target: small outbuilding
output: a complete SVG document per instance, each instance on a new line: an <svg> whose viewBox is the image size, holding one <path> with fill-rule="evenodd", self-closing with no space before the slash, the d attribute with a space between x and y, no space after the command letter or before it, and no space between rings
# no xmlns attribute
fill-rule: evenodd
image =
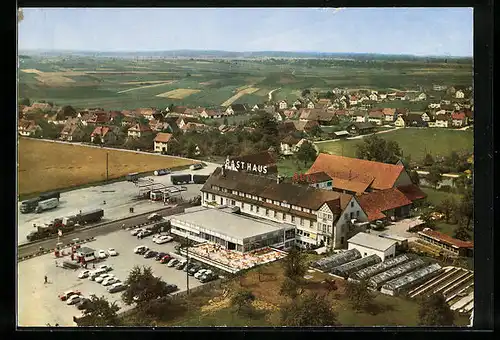
<svg viewBox="0 0 500 340"><path fill-rule="evenodd" d="M377 255L384 261L389 258L393 258L395 255L397 242L393 240L376 236L368 233L360 232L348 240L348 250L357 249L361 253L362 257L373 255Z"/></svg>
<svg viewBox="0 0 500 340"><path fill-rule="evenodd" d="M81 247L76 251L77 259L82 263L91 261L95 260L95 250L91 248L87 247Z"/></svg>

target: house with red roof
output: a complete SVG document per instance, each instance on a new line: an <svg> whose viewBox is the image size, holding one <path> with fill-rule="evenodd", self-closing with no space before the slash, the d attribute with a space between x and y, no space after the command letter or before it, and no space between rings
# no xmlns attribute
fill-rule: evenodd
<svg viewBox="0 0 500 340"><path fill-rule="evenodd" d="M455 112L451 114L452 124L453 127L461 127L465 126L467 122L467 118L465 113L463 112Z"/></svg>
<svg viewBox="0 0 500 340"><path fill-rule="evenodd" d="M172 134L168 133L164 133L160 132L155 136L154 141L154 150L155 152L166 153L168 150L168 145L173 142L177 142L176 141Z"/></svg>
<svg viewBox="0 0 500 340"><path fill-rule="evenodd" d="M368 114L368 122L374 123L376 125L382 125L385 119L385 116L381 109L375 109L374 110L370 110Z"/></svg>
<svg viewBox="0 0 500 340"><path fill-rule="evenodd" d="M473 257L473 250L474 246L472 242L459 240L454 238L450 236L434 230L426 228L424 230L418 233L419 238L426 242L459 256Z"/></svg>
<svg viewBox="0 0 500 340"><path fill-rule="evenodd" d="M91 138L91 142L96 142L96 140L99 140L101 144L115 143L118 138L119 131L117 127L111 126L97 126L91 134L90 136Z"/></svg>
<svg viewBox="0 0 500 340"><path fill-rule="evenodd" d="M32 137L41 132L42 131L40 126L36 124L34 120L25 120L21 119L18 123L18 131L19 135L24 136Z"/></svg>
<svg viewBox="0 0 500 340"><path fill-rule="evenodd" d="M144 125L140 123L138 123L128 129L128 137L137 138L139 138L153 134L151 129L148 125Z"/></svg>

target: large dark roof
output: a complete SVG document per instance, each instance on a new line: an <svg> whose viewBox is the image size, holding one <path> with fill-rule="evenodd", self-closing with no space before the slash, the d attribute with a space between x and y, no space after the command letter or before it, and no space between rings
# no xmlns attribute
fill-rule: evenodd
<svg viewBox="0 0 500 340"><path fill-rule="evenodd" d="M223 173L221 168L217 168L209 178L201 190L204 191L211 191L212 186L216 186L224 188L254 195L268 199L275 200L310 209L315 210L319 209L324 203L331 201L337 201L338 203L332 202L332 206L337 206L336 214L341 212L339 211L345 207L353 196L328 190L318 189L307 186L282 182L278 184L275 179L243 172L232 171L225 169Z"/></svg>
<svg viewBox="0 0 500 340"><path fill-rule="evenodd" d="M370 122L356 122L354 123L353 123L349 126L355 126L358 130L369 129L374 127L374 125Z"/></svg>
<svg viewBox="0 0 500 340"><path fill-rule="evenodd" d="M246 155L240 156L230 157L229 159L231 160L260 165L265 165L276 164L276 158L271 152L267 151L263 151L263 152Z"/></svg>
<svg viewBox="0 0 500 340"><path fill-rule="evenodd" d="M229 107L231 107L233 111L241 112L243 111L247 111L247 109L245 105L243 104L233 104Z"/></svg>

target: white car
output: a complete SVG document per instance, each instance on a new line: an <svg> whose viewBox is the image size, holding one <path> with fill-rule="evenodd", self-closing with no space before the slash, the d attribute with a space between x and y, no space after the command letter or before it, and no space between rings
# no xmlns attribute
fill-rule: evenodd
<svg viewBox="0 0 500 340"><path fill-rule="evenodd" d="M139 254L139 253L143 254L150 249L148 247L144 245L141 245L134 248L134 253Z"/></svg>
<svg viewBox="0 0 500 340"><path fill-rule="evenodd" d="M77 303L81 301L82 297L81 295L72 295L66 300L66 304L68 305L72 305Z"/></svg>
<svg viewBox="0 0 500 340"><path fill-rule="evenodd" d="M179 260L174 258L170 260L167 264L168 267L172 267L179 263Z"/></svg>
<svg viewBox="0 0 500 340"><path fill-rule="evenodd" d="M109 256L116 256L118 255L117 251L113 248L109 248L107 252L108 252Z"/></svg>
<svg viewBox="0 0 500 340"><path fill-rule="evenodd" d="M86 278L90 276L91 272L90 270L85 270L83 271L78 274L78 278L81 279L82 279Z"/></svg>
<svg viewBox="0 0 500 340"><path fill-rule="evenodd" d="M146 230L142 228L137 228L133 230L132 229L131 234L132 236L136 236L139 232Z"/></svg>
<svg viewBox="0 0 500 340"><path fill-rule="evenodd" d="M160 236L153 240L153 241L158 244L161 244L171 242L173 239L173 237L169 236Z"/></svg>
<svg viewBox="0 0 500 340"><path fill-rule="evenodd" d="M199 271L195 273L194 277L197 279L198 279L208 271L207 269L203 269L199 270Z"/></svg>
<svg viewBox="0 0 500 340"><path fill-rule="evenodd" d="M115 277L114 276L113 274L103 274L101 275L94 280L99 283L100 283L106 279L111 277Z"/></svg>
<svg viewBox="0 0 500 340"><path fill-rule="evenodd" d="M105 279L100 283L104 286L108 286L116 283L121 282L118 278L114 277L109 277Z"/></svg>
<svg viewBox="0 0 500 340"><path fill-rule="evenodd" d="M98 258L103 259L107 258L107 255L105 251L103 250L99 250L98 253Z"/></svg>
<svg viewBox="0 0 500 340"><path fill-rule="evenodd" d="M107 265L102 265L98 267L97 270L103 270L107 272L108 272L112 270L114 269L111 266Z"/></svg>

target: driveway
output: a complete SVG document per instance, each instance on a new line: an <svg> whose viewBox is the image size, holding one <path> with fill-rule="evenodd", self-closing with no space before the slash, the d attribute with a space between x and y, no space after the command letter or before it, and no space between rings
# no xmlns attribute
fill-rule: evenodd
<svg viewBox="0 0 500 340"><path fill-rule="evenodd" d="M382 231L371 230L369 232L377 235L383 233L402 237L407 238L410 242L414 241L419 238L416 233L409 232L408 230L413 227L424 222L418 217L410 218L401 220L396 222L392 222L392 224L388 226Z"/></svg>

